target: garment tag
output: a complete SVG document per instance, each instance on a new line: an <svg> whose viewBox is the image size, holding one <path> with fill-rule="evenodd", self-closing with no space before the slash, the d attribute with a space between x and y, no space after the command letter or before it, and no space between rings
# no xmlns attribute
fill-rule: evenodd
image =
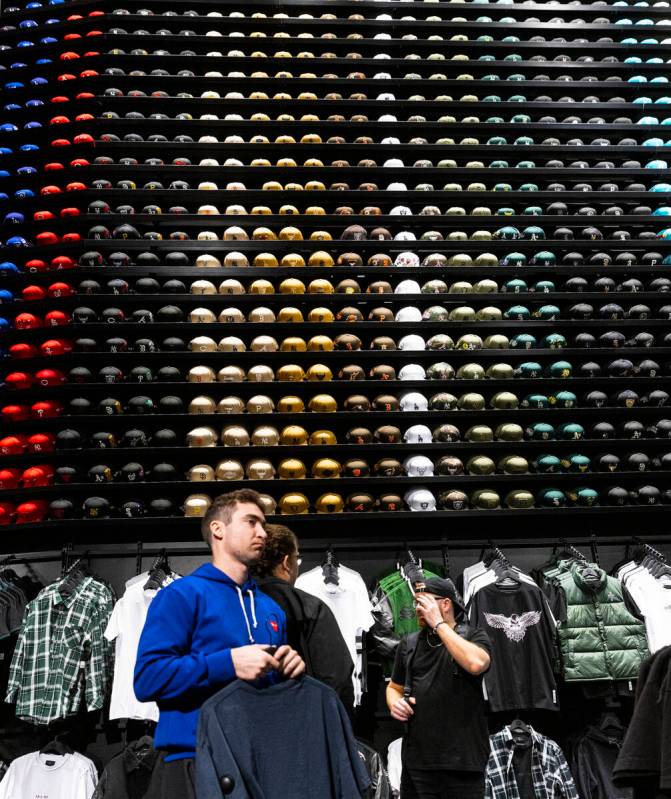
<svg viewBox="0 0 671 799"><path fill-rule="evenodd" d="M633 684L631 680L629 680L628 683L629 690L632 691L634 690Z"/></svg>
<svg viewBox="0 0 671 799"><path fill-rule="evenodd" d="M45 760L45 765L49 767L56 765L56 761L51 760L47 760L46 762Z"/></svg>
<svg viewBox="0 0 671 799"><path fill-rule="evenodd" d="M553 699L553 703L556 704L557 704L557 693L556 689L553 689L552 693Z"/></svg>

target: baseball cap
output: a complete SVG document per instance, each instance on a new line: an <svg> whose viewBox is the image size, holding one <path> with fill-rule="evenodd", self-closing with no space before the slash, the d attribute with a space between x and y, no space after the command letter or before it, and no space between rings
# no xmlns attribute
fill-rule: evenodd
<svg viewBox="0 0 671 799"><path fill-rule="evenodd" d="M455 615L465 613L464 601L450 578L431 577L425 581L425 592L443 598L447 598L451 600L455 608Z"/></svg>
<svg viewBox="0 0 671 799"><path fill-rule="evenodd" d="M411 511L436 511L436 499L432 492L427 489L421 488L409 490L405 495L404 499Z"/></svg>

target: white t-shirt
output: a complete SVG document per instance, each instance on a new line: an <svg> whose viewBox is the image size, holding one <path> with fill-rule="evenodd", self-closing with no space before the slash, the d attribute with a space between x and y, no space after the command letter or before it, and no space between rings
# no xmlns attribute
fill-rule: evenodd
<svg viewBox="0 0 671 799"><path fill-rule="evenodd" d="M360 705L362 695L363 661L361 637L374 623L368 591L361 575L357 572L340 564L338 571L339 585L325 584L321 567L317 567L299 576L294 586L314 596L325 602L334 614L353 661L354 665L353 680L354 685L355 705Z"/></svg>
<svg viewBox="0 0 671 799"><path fill-rule="evenodd" d="M126 718L130 719L158 721L159 713L157 705L153 702L141 702L137 700L133 687L133 678L139 640L146 618L149 606L158 590L143 590L150 574L146 572L127 581L124 594L116 603L104 634L108 641L115 641L115 662L109 719Z"/></svg>
<svg viewBox="0 0 671 799"><path fill-rule="evenodd" d="M395 796L400 796L402 769L402 738L397 738L389 744L387 752L387 770L390 783Z"/></svg>
<svg viewBox="0 0 671 799"><path fill-rule="evenodd" d="M94 792L97 784L97 774L94 764L89 759L78 753L59 755L34 752L14 759L0 784L0 799L90 799Z"/></svg>
<svg viewBox="0 0 671 799"><path fill-rule="evenodd" d="M646 630L650 652L654 653L666 646L671 645L671 578L667 576L656 578L645 569L631 571L623 580L626 588L639 609L645 620Z"/></svg>

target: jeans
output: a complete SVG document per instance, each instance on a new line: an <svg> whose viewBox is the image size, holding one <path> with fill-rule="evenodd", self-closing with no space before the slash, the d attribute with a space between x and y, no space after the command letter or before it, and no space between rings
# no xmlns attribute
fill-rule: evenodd
<svg viewBox="0 0 671 799"><path fill-rule="evenodd" d="M483 799L485 790L484 773L480 772L448 771L444 770L426 771L403 768L401 783L401 799Z"/></svg>
<svg viewBox="0 0 671 799"><path fill-rule="evenodd" d="M168 762L164 761L164 753L161 752L154 768L150 785L144 799L196 799L195 788L195 771L193 758L182 759Z"/></svg>

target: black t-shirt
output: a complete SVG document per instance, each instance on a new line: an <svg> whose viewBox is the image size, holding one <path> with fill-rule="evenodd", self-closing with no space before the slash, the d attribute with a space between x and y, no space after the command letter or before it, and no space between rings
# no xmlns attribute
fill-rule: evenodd
<svg viewBox="0 0 671 799"><path fill-rule="evenodd" d="M516 742L513 754L513 767L520 799L535 799L535 794L533 786L532 771L532 752L531 737L522 742Z"/></svg>
<svg viewBox="0 0 671 799"><path fill-rule="evenodd" d="M403 762L418 770L439 770L484 771L489 755L489 742L482 688L482 677L470 675L455 663L448 651L437 636L423 630L419 634L411 662L412 695L415 699L414 714L407 724L403 745ZM397 650L392 677L393 682L403 686L406 682L406 657L408 636L401 641ZM487 634L480 629L468 627L463 634L465 638L490 653L491 647Z"/></svg>
<svg viewBox="0 0 671 799"><path fill-rule="evenodd" d="M558 710L557 690L553 669L555 650L555 632L547 602L538 586L520 581L516 586L506 587L493 583L476 591L469 608L471 622L487 630L494 655L491 668L484 679L491 712L499 712L509 710L533 709Z"/></svg>

